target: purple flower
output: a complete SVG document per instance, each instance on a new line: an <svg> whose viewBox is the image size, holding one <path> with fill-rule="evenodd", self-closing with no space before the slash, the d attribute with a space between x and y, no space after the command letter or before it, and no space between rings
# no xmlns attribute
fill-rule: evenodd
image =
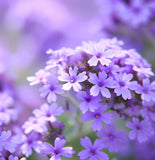
<svg viewBox="0 0 155 160"><path fill-rule="evenodd" d="M60 76L57 78L61 81L66 82L68 82L64 84L63 87L64 90L70 90L72 86L74 90L74 91L79 92L77 91L81 90L82 87L81 86L79 83L80 82L82 82L86 80L87 78L86 73L85 71L81 73L80 72L77 76L78 70L77 66L76 68L75 66L73 70L70 66L69 70L69 74L65 73L67 72L62 71Z"/></svg>
<svg viewBox="0 0 155 160"><path fill-rule="evenodd" d="M107 74L103 71L98 73L98 78L96 74L90 73L89 76L90 78L87 80L91 83L95 85L90 89L90 91L91 95L96 96L100 93L98 92L101 92L102 96L108 98L112 97L111 96L111 93L110 92L106 87L110 88L114 88L115 86L115 84L113 78L109 77L110 78L107 78Z"/></svg>
<svg viewBox="0 0 155 160"><path fill-rule="evenodd" d="M124 74L120 73L118 74L114 74L115 78L116 82L117 80L117 85L115 89L114 88L114 92L115 92L117 96L123 95L122 96L124 100L129 99L131 99L132 98L131 93L130 89L131 90L134 90L136 87L137 83L136 81L132 81L130 80L134 77L132 76L134 75L130 74L122 73Z"/></svg>
<svg viewBox="0 0 155 160"><path fill-rule="evenodd" d="M31 132L30 135L24 136L23 140L23 144L21 146L21 150L23 154L27 157L29 157L32 153L32 149L33 149L38 153L40 153L40 147L42 144L43 143L39 140L39 136L38 133L34 132Z"/></svg>
<svg viewBox="0 0 155 160"><path fill-rule="evenodd" d="M132 27L136 28L140 26L141 25L147 24L147 23L149 20L151 16L150 2L149 4L149 2L145 3L145 0L133 0L135 1L130 1L130 5L125 4L127 3L122 2L118 3L117 8L117 15L121 20L122 21L126 23ZM135 15L138 19L136 21L135 17Z"/></svg>
<svg viewBox="0 0 155 160"><path fill-rule="evenodd" d="M45 77L49 75L50 73L45 71L45 70L42 69L40 70L39 71L35 73L35 76L31 76L26 79L29 81L31 86L34 85L41 83L44 84L45 80Z"/></svg>
<svg viewBox="0 0 155 160"><path fill-rule="evenodd" d="M58 81L55 77L49 76L47 77L46 78L46 82L44 86L40 89L41 95L41 97L47 97L47 102L50 103L53 101L54 103L57 99L56 93L57 94L62 94L63 92L62 87L59 85L57 85Z"/></svg>
<svg viewBox="0 0 155 160"><path fill-rule="evenodd" d="M78 156L80 156L80 159L87 159L89 157L91 158L88 160L98 160L96 159L103 160L109 160L109 158L107 154L103 152L99 151L105 147L103 143L102 144L101 140L95 140L94 145L92 144L91 140L87 137L79 139L81 140L81 145L87 149L88 150L84 150L78 153Z"/></svg>
<svg viewBox="0 0 155 160"><path fill-rule="evenodd" d="M60 116L64 111L62 107L57 107L57 104L55 103L51 103L53 104L49 105L45 103L45 104L42 105L40 109L37 109L33 111L33 113L36 117L44 122L50 121L52 123L56 121L56 117L54 116Z"/></svg>
<svg viewBox="0 0 155 160"><path fill-rule="evenodd" d="M142 86L138 84L136 90L135 89L136 93L141 94L142 101L143 100L144 100L148 102L152 100L153 101L155 101L155 81L151 83L150 84L150 80L148 79L143 79L143 85Z"/></svg>
<svg viewBox="0 0 155 160"><path fill-rule="evenodd" d="M88 112L88 109L93 112L96 110L94 109L97 109L99 101L100 101L100 98L99 97L95 97L95 99L92 95L91 97L89 90L86 90L85 94L83 91L77 93L77 97L81 100L83 100L83 101L79 106L80 109L84 114L87 110Z"/></svg>
<svg viewBox="0 0 155 160"><path fill-rule="evenodd" d="M92 66L97 66L98 62L99 62L103 65L104 65L108 66L111 62L110 58L114 57L114 53L108 50L107 49L106 45L103 43L101 43L102 41L99 43L92 42L86 43L84 43L84 47L83 48L84 52L85 52L92 55L92 56L88 61L89 65Z"/></svg>
<svg viewBox="0 0 155 160"><path fill-rule="evenodd" d="M112 113L104 113L104 111L106 111L108 107L105 105L100 104L100 105L94 112L88 111L83 115L82 114L82 119L83 121L87 121L94 120L92 124L93 131L97 131L96 130L98 131L102 129L103 128L102 124L101 120L102 121L107 124L111 123L112 118L113 120Z"/></svg>
<svg viewBox="0 0 155 160"><path fill-rule="evenodd" d="M64 147L64 146L66 142L66 140L64 139L60 139L58 136L55 140L54 145L53 147L51 144L50 144L46 142L44 143L41 149L42 152L46 154L52 154L52 158L51 156L50 160L61 160L61 157L59 156L62 156L70 158L72 157L72 154L74 154L73 148L71 147Z"/></svg>
<svg viewBox="0 0 155 160"><path fill-rule="evenodd" d="M132 140L136 138L137 136L137 138L140 143L143 142L147 141L149 139L147 138L151 136L155 133L154 132L152 128L151 122L147 119L145 119L141 121L139 121L139 119L134 117L133 119L132 117L132 122L128 122L127 121L126 126L131 129L133 130L129 132L129 138Z"/></svg>
<svg viewBox="0 0 155 160"><path fill-rule="evenodd" d="M123 151L127 148L127 137L125 133L123 132L125 131L120 131L116 132L115 129L114 125L110 124L112 125L106 125L106 129L103 129L97 133L97 137L98 136L102 138L102 143L105 144L106 148L108 148L110 152L114 152Z"/></svg>

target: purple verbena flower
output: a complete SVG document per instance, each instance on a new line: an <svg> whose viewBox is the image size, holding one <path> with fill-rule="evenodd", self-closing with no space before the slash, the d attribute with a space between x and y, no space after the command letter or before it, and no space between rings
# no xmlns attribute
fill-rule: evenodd
<svg viewBox="0 0 155 160"><path fill-rule="evenodd" d="M58 81L55 77L49 76L47 78L46 76L46 81L45 85L41 88L40 87L41 97L45 97L43 98L47 97L47 102L50 103L53 101L54 103L57 99L56 93L57 94L62 94L63 92L61 85L56 84L58 83Z"/></svg>
<svg viewBox="0 0 155 160"><path fill-rule="evenodd" d="M137 140L141 143L142 142L144 142L148 140L148 137L152 136L154 133L154 131L153 131L151 122L147 119L145 119L141 121L137 118L133 117L135 118L132 118L132 122L128 122L127 121L126 126L131 129L133 130L129 132L129 137L131 140L136 139L137 136Z"/></svg>
<svg viewBox="0 0 155 160"><path fill-rule="evenodd" d="M97 131L96 130L98 131L102 129L103 128L102 124L101 120L102 121L107 124L111 123L111 121L113 118L112 113L104 113L107 109L108 107L105 105L100 104L100 105L94 112L88 111L84 114L82 115L82 119L83 121L87 121L94 120L92 124L93 131Z"/></svg>
<svg viewBox="0 0 155 160"><path fill-rule="evenodd" d="M70 66L69 71L68 75L66 72L62 71L60 76L57 78L61 81L66 82L68 83L63 84L63 88L62 89L66 90L70 90L72 86L74 90L74 91L79 92L77 91L81 90L82 87L81 86L79 83L80 82L82 82L86 80L87 78L86 73L85 71L81 73L80 72L77 76L78 70L77 66L76 68L75 66L73 70Z"/></svg>
<svg viewBox="0 0 155 160"><path fill-rule="evenodd" d="M89 74L89 78L88 81L93 84L94 84L92 88L90 90L91 95L96 96L100 93L98 92L101 92L102 96L108 98L112 97L111 96L111 95L110 91L106 88L114 88L115 86L115 84L113 78L109 77L110 78L107 78L107 74L103 71L98 73L98 78L96 74L92 73Z"/></svg>
<svg viewBox="0 0 155 160"><path fill-rule="evenodd" d="M23 144L21 146L21 150L23 154L27 157L29 157L32 153L32 149L33 149L38 153L40 153L40 147L42 144L42 142L39 138L39 137L38 133L34 132L32 132L28 135L26 136L28 137L24 136L23 140Z"/></svg>
<svg viewBox="0 0 155 160"><path fill-rule="evenodd" d="M50 144L46 142L43 144L41 150L43 153L51 155L52 153L52 158L51 156L50 160L61 160L61 157L59 156L62 156L70 158L72 157L72 154L74 154L73 148L71 147L64 147L64 146L66 142L66 140L64 139L60 139L58 136L55 140L54 145L53 147L51 144Z"/></svg>
<svg viewBox="0 0 155 160"><path fill-rule="evenodd" d="M88 61L89 65L92 66L97 66L98 62L99 62L103 65L104 65L108 66L111 62L110 58L114 57L114 53L109 51L104 43L100 43L91 42L87 43L84 43L84 47L83 48L84 52L85 52L92 55L92 56Z"/></svg>
<svg viewBox="0 0 155 160"><path fill-rule="evenodd" d="M89 160L109 160L109 158L107 154L103 152L99 151L105 147L103 143L102 144L101 140L95 140L94 145L92 144L91 140L87 137L79 139L81 140L81 145L87 149L88 150L84 150L78 153L78 156L80 156L80 159L87 159L89 156Z"/></svg>
<svg viewBox="0 0 155 160"><path fill-rule="evenodd" d="M137 83L136 81L132 81L130 80L134 77L132 76L134 75L130 74L122 73L124 74L121 73L113 75L115 76L115 79L117 83L116 88L115 87L114 91L118 97L119 96L122 95L122 96L124 100L129 99L133 98L132 97L131 94L131 90L134 90L136 87Z"/></svg>
<svg viewBox="0 0 155 160"><path fill-rule="evenodd" d="M40 70L39 71L35 73L35 76L31 76L26 79L29 81L31 86L34 85L41 83L44 84L45 78L46 76L50 75L50 73L45 71L45 70L42 69Z"/></svg>
<svg viewBox="0 0 155 160"><path fill-rule="evenodd" d="M137 87L135 91L137 92L135 93L141 94L142 101L143 100L148 102L152 100L153 101L155 101L155 81L151 83L150 84L150 80L147 78L145 79L143 79L143 83L141 87L141 85L137 85Z"/></svg>
<svg viewBox="0 0 155 160"><path fill-rule="evenodd" d="M87 110L88 112L88 109L93 112L96 110L94 109L97 109L100 99L100 97L99 96L94 98L92 95L91 96L89 90L86 90L85 94L83 91L77 93L77 97L81 100L83 101L79 106L80 109L84 114Z"/></svg>

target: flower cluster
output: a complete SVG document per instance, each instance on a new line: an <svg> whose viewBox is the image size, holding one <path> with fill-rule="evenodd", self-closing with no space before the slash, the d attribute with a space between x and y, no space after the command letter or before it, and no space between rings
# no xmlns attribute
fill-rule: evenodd
<svg viewBox="0 0 155 160"><path fill-rule="evenodd" d="M66 100L70 105L75 106L75 110L70 108L67 110L73 114L78 115L77 118L81 126L80 125L81 133L85 128L84 121L92 121L92 129L100 139L96 139L93 146L88 136L81 140L81 144L88 150L81 151L78 155L82 159L86 159L90 156L90 159L102 159L109 160L108 155L101 150L104 148L109 150L109 152L121 152L123 149L127 151L129 140L134 140L138 143L144 143L150 140L154 134L155 127L153 115L155 114L154 110L155 102L155 81L153 81L153 74L150 64L133 49L127 50L123 49L122 45L123 43L115 38L111 39L102 39L97 42L84 42L83 45L76 47L74 50L69 48L64 48L54 51L50 49L47 53L50 55L50 59L47 64L44 70L38 71L34 77L29 77L28 80L31 85L40 83L41 87L40 91L42 97L46 98L48 103L43 105L40 110L37 109L33 111L34 116L29 119L23 126L27 134L33 131L40 133L44 133L47 139L48 134L52 134L53 131L45 127L45 122L51 127L57 120L56 116L60 116L66 108L62 107L57 107L57 102ZM56 139L51 142L48 141L43 144L43 149L46 154L52 154L52 159L60 160L60 155L70 157L73 152L71 148L62 149L66 141L56 137ZM126 123L121 130L114 130L117 125L116 121L124 120ZM125 129L129 127L129 131Z"/></svg>

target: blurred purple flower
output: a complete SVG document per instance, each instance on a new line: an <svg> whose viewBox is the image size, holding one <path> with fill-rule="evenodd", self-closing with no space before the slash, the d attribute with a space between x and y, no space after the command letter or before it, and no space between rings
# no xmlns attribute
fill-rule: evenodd
<svg viewBox="0 0 155 160"><path fill-rule="evenodd" d="M66 140L64 139L60 139L58 136L55 140L54 145L53 147L51 144L50 144L46 142L43 144L41 150L43 153L51 155L52 153L52 158L51 156L50 160L61 160L61 157L59 156L62 156L70 158L72 157L72 154L74 154L73 148L71 147L64 147L64 146L66 142Z"/></svg>
<svg viewBox="0 0 155 160"><path fill-rule="evenodd" d="M154 133L151 123L148 119L145 119L141 121L139 121L139 119L134 117L133 119L132 117L132 122L128 122L127 121L126 126L131 129L133 130L129 132L129 138L132 140L137 138L137 140L141 143L147 141L149 137L153 135Z"/></svg>
<svg viewBox="0 0 155 160"><path fill-rule="evenodd" d="M109 88L114 88L116 86L114 82L113 78L109 77L110 78L107 78L107 74L103 71L98 73L98 78L96 74L92 73L89 74L89 78L88 81L93 84L95 85L90 89L90 91L91 95L96 96L100 93L98 92L101 92L102 96L108 98L112 97L111 96L111 95L110 91L106 88L108 87Z"/></svg>
<svg viewBox="0 0 155 160"><path fill-rule="evenodd" d="M81 84L80 86L79 82L82 82L86 80L87 78L85 70L84 72L80 73L77 75L78 72L78 68L76 67L75 66L73 70L70 66L69 71L68 75L66 72L62 71L60 76L57 78L61 81L66 82L68 83L63 84L63 89L66 90L70 90L71 88L72 86L74 90L74 91L79 92L77 91L81 90Z"/></svg>
<svg viewBox="0 0 155 160"><path fill-rule="evenodd" d="M127 137L124 131L120 131L116 132L115 130L115 126L111 124L110 125L106 125L106 129L103 129L97 133L97 137L98 136L102 138L102 143L105 144L106 148L108 148L109 151L112 152L124 151L127 147L128 143L127 142Z"/></svg>
<svg viewBox="0 0 155 160"><path fill-rule="evenodd" d="M17 117L17 110L13 108L12 109L13 104L13 100L12 97L11 97L6 93L0 93L0 125L4 124L8 124L11 120L15 120Z"/></svg>
<svg viewBox="0 0 155 160"><path fill-rule="evenodd" d="M102 144L101 140L95 140L94 145L92 143L88 137L84 137L86 138L81 138L81 145L87 149L88 150L84 150L78 153L78 156L80 156L80 159L88 159L86 158L90 157L90 160L97 160L97 159L101 160L105 159L103 160L109 160L109 158L107 154L103 152L99 151L100 150L104 148L105 147L103 143Z"/></svg>
<svg viewBox="0 0 155 160"><path fill-rule="evenodd" d="M2 131L0 134L0 154L1 156L1 151L4 149L10 152L11 153L15 152L15 149L16 145L14 142L13 144L11 140L12 138L12 134L10 130L6 131Z"/></svg>

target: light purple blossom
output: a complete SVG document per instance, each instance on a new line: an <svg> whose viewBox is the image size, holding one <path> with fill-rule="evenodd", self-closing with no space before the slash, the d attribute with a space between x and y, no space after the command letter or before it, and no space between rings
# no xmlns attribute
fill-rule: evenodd
<svg viewBox="0 0 155 160"><path fill-rule="evenodd" d="M46 75L47 76L51 74L50 73L45 71L45 70L42 69L40 70L39 71L35 73L35 76L31 76L26 79L30 82L31 87L33 85L40 84L38 83L44 84L45 80Z"/></svg>
<svg viewBox="0 0 155 160"><path fill-rule="evenodd" d="M74 90L75 91L77 92L82 89L81 84L80 86L79 82L82 82L86 80L87 78L86 73L85 71L81 73L78 74L78 68L76 67L75 66L73 70L70 66L69 71L68 75L66 72L62 71L60 76L57 78L61 81L66 82L68 83L63 84L63 88L61 89L67 90L67 91L71 89L72 86Z"/></svg>
<svg viewBox="0 0 155 160"><path fill-rule="evenodd" d="M107 154L101 151L99 151L105 147L103 143L102 144L101 140L95 140L94 145L92 144L91 140L87 137L79 139L81 140L81 145L87 149L88 150L84 150L78 153L78 156L80 156L80 159L87 159L89 156L89 160L98 160L96 159L103 160L109 160L109 158Z"/></svg>
<svg viewBox="0 0 155 160"><path fill-rule="evenodd" d="M137 85L137 87L135 91L137 92L135 93L141 94L142 101L143 100L148 102L152 100L153 101L155 101L155 81L151 83L150 84L150 80L147 78L145 79L143 79L143 83L141 87L141 85Z"/></svg>
<svg viewBox="0 0 155 160"><path fill-rule="evenodd" d="M100 104L100 105L94 112L88 111L84 114L82 115L82 119L83 121L87 121L94 120L92 124L93 131L97 131L96 130L98 131L102 129L103 128L102 124L101 120L102 121L107 124L111 123L111 121L113 118L112 113L105 113L105 111L106 111L108 107L105 105Z"/></svg>
<svg viewBox="0 0 155 160"><path fill-rule="evenodd" d="M96 110L94 109L97 109L100 99L100 97L99 96L94 98L95 97L91 96L89 90L86 90L85 94L83 91L77 93L77 97L81 100L83 101L79 106L80 109L84 114L87 110L88 112L88 109L93 112Z"/></svg>
<svg viewBox="0 0 155 160"><path fill-rule="evenodd" d="M53 104L49 105L45 103L45 104L42 105L40 109L35 109L33 112L33 114L38 118L36 119L40 119L40 121L44 122L44 123L48 121L50 121L52 123L56 121L56 119L57 121L56 116L60 116L64 111L62 107L58 107L56 103L51 103Z"/></svg>
<svg viewBox="0 0 155 160"><path fill-rule="evenodd" d="M132 74L127 74L125 73L121 74L123 73L116 74L115 72L114 77L115 75L115 79L117 82L116 89L115 87L114 91L118 97L119 96L122 95L122 96L124 100L129 99L133 98L132 97L131 94L131 90L134 90L136 87L137 83L136 81L132 81L130 80L134 77L133 76Z"/></svg>
<svg viewBox="0 0 155 160"><path fill-rule="evenodd" d="M58 136L55 140L54 145L53 147L51 144L50 144L46 142L43 144L41 150L43 153L51 155L52 154L51 158L49 159L52 160L61 160L61 157L59 156L62 156L70 158L72 157L72 154L74 154L73 148L71 147L64 147L64 146L66 142L66 140L64 139L60 139Z"/></svg>
<svg viewBox="0 0 155 160"><path fill-rule="evenodd" d="M56 93L57 94L61 94L63 93L62 86L60 85L58 85L58 81L56 77L51 76L47 76L49 77L46 77L46 81L45 86L44 84L42 88L40 88L41 95L40 93L41 97L45 97L43 98L47 97L47 102L50 103L53 101L54 103L57 99Z"/></svg>
<svg viewBox="0 0 155 160"><path fill-rule="evenodd" d="M98 43L93 42L85 43L84 42L84 46L83 48L84 52L88 53L86 54L91 54L92 56L88 61L89 65L92 66L97 66L98 62L99 62L103 65L104 65L108 66L111 62L110 58L114 57L114 53L107 49L106 45L103 43L101 43L102 41Z"/></svg>
<svg viewBox="0 0 155 160"><path fill-rule="evenodd" d="M149 137L153 135L154 133L151 122L147 119L145 119L141 121L139 121L139 119L134 117L133 119L132 117L132 122L128 122L127 121L126 126L131 129L133 130L129 132L129 137L132 141L133 140L137 138L137 140L141 143L147 141Z"/></svg>
<svg viewBox="0 0 155 160"><path fill-rule="evenodd" d="M117 85L114 82L113 78L109 77L110 78L107 78L107 74L103 71L98 73L98 78L96 74L92 73L89 74L89 78L88 81L93 84L94 84L92 88L90 90L91 95L95 96L99 95L100 91L102 95L102 96L108 98L112 97L111 96L111 95L110 91L106 88L113 88Z"/></svg>
<svg viewBox="0 0 155 160"><path fill-rule="evenodd" d="M25 131L26 134L31 133L29 132L35 131L41 133L48 131L47 130L47 129L46 125L44 121L41 121L43 120L35 117L29 117L29 119L24 123L22 127Z"/></svg>

